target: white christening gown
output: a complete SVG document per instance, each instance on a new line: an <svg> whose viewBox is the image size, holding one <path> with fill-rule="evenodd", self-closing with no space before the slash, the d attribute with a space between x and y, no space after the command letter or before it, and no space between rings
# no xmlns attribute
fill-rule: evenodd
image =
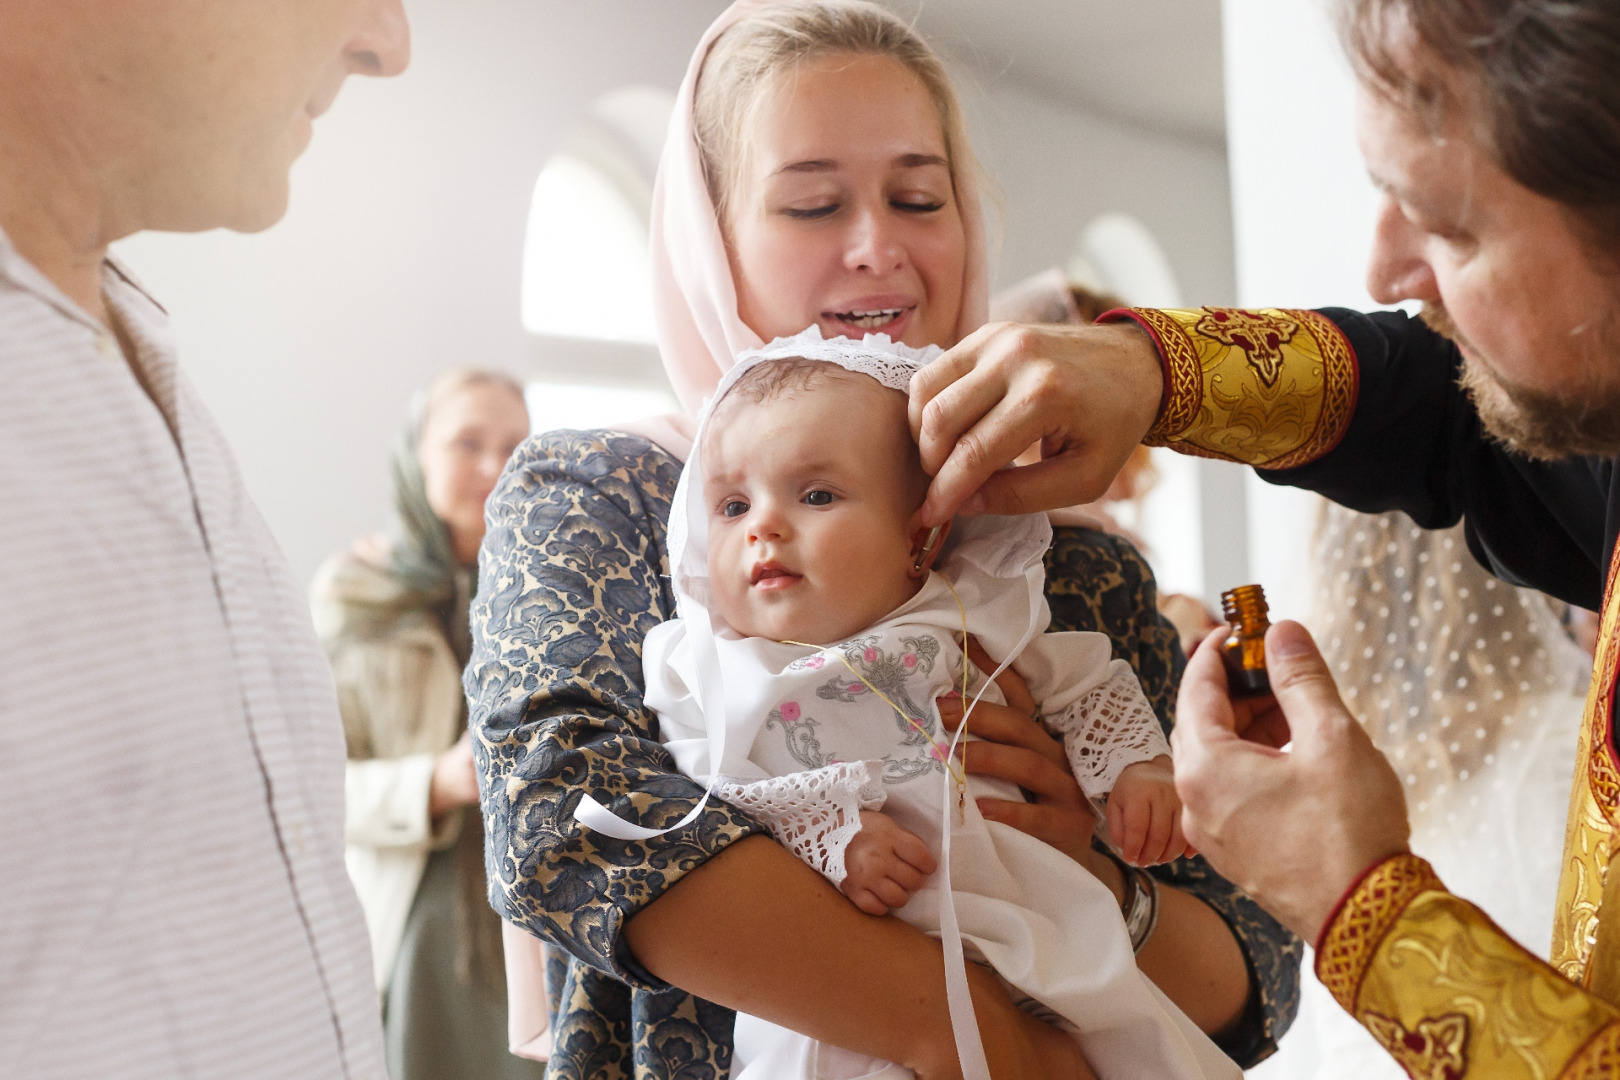
<svg viewBox="0 0 1620 1080"><path fill-rule="evenodd" d="M1051 730L1063 734L1070 761L1088 797L1105 796L1124 767L1169 751L1130 665L1113 659L1107 637L1090 633L1044 634L1050 616L1041 589L1040 555L1049 536L1044 519L1000 519L970 523L917 595L865 634L819 650L716 630L713 641L724 682L725 760L712 763L706 725L692 688L701 685L697 650L681 619L657 627L645 642L646 703L658 712L662 737L684 772L705 783L718 772L717 794L769 823L777 838L836 884L844 878L843 850L859 828L858 810L879 808L939 853L944 832L947 776L940 755L951 734L941 727L934 699L960 684L962 612L944 578L949 577L965 607L967 627L994 657L1014 656ZM1088 1061L1101 1080L1240 1076L1239 1069L1137 969L1118 905L1109 889L1067 856L1027 834L980 816L975 798L1022 799L1016 788L1004 782L971 776L951 835L950 888L967 957L988 964L1012 990L1073 1027ZM746 1015L738 1016L734 1076L742 1080L824 1080L910 1076L898 1066L831 1046ZM938 937L944 885L937 873L895 915ZM782 912L782 934L794 934L794 912ZM917 721L908 724L868 683ZM993 684L984 697L1000 701Z"/></svg>

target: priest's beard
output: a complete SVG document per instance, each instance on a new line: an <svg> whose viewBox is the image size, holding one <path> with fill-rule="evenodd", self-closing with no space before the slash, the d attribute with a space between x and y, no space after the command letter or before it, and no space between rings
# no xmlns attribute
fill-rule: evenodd
<svg viewBox="0 0 1620 1080"><path fill-rule="evenodd" d="M1472 400L1487 433L1514 451L1539 460L1555 460L1575 455L1620 456L1620 310L1611 311L1582 333L1570 336L1570 348L1581 351L1578 384L1554 392L1505 382L1478 359L1479 354L1457 328L1442 304L1428 301L1420 314L1425 324L1462 347L1464 364L1459 381Z"/></svg>

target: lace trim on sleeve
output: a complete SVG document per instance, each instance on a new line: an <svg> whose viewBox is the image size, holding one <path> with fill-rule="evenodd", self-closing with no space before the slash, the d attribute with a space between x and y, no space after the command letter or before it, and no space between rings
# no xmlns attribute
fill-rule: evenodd
<svg viewBox="0 0 1620 1080"><path fill-rule="evenodd" d="M859 810L880 808L885 802L881 761L840 763L815 770L746 783L723 779L716 786L717 797L766 823L777 840L836 886L846 877L844 857L848 844L860 830Z"/></svg>
<svg viewBox="0 0 1620 1080"><path fill-rule="evenodd" d="M1117 660L1108 679L1058 714L1042 717L1048 728L1062 737L1070 766L1088 798L1101 799L1111 790L1121 771L1127 766L1169 754L1169 746L1153 710L1130 666Z"/></svg>

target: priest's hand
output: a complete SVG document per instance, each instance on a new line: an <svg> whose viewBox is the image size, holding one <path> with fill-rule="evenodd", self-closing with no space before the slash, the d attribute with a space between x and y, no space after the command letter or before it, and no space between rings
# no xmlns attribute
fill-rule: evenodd
<svg viewBox="0 0 1620 1080"><path fill-rule="evenodd" d="M1146 333L1130 322L1098 326L1031 326L1001 323L982 327L912 377L909 416L925 469L934 476L924 509L925 525L941 524L958 512L1008 514L1054 509L1099 499L1153 424L1164 388L1158 354ZM1000 471L1037 442L1043 455L1038 463Z"/></svg>
<svg viewBox="0 0 1620 1080"><path fill-rule="evenodd" d="M1180 690L1176 725L1172 737L1178 790L1184 802L1183 825L1188 838L1219 873L1235 883L1302 938L1313 942L1342 896L1367 868L1408 848L1409 829L1400 779L1346 708L1313 640L1299 623L1278 622L1266 636L1268 670L1276 700L1232 702L1216 638L1227 631L1213 633L1190 659ZM1291 734L1289 750L1278 748Z"/></svg>

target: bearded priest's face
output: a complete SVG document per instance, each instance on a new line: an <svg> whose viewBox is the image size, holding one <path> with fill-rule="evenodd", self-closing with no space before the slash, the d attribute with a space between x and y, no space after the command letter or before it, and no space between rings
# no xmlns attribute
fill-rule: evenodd
<svg viewBox="0 0 1620 1080"><path fill-rule="evenodd" d="M1458 344L1465 360L1464 382L1490 433L1516 449L1545 459L1575 454L1620 455L1620 251L1598 252L1569 207L1528 189L1506 173L1481 135L1483 122L1469 102L1476 98L1457 76L1448 96L1455 104L1438 123L1374 88L1360 87L1357 111L1357 135L1372 178L1384 193L1368 275L1369 292L1381 304L1422 301L1425 321Z"/></svg>

